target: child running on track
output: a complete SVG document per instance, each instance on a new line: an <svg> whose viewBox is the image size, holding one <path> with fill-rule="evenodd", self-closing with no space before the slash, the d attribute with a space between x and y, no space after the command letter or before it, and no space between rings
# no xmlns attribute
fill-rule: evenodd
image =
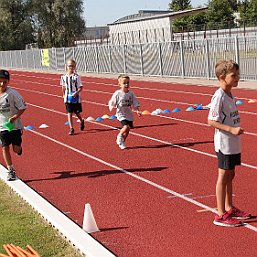
<svg viewBox="0 0 257 257"><path fill-rule="evenodd" d="M81 115L82 109L81 99L80 94L82 90L83 87L80 76L75 72L76 67L76 63L75 60L71 59L66 62L66 69L67 73L66 74L61 76L60 83L62 87L63 96L66 109L68 116L68 120L70 129L69 131L69 135L74 135L73 118L73 114L74 112L79 119L80 121L80 130L83 131L84 129L84 120Z"/></svg>
<svg viewBox="0 0 257 257"><path fill-rule="evenodd" d="M21 147L22 139L22 133L23 125L20 117L24 112L27 107L22 97L16 90L12 89L9 85L10 75L8 71L4 70L0 70L0 140L1 138L3 156L8 170L7 180L11 181L16 179L15 169L14 168L10 152L10 145L12 145L12 148L15 153L20 156L22 153L22 145ZM13 128L9 127L10 131L4 124L9 121L12 127Z"/></svg>
<svg viewBox="0 0 257 257"><path fill-rule="evenodd" d="M217 63L215 67L216 75L219 81L220 87L215 93L212 98L208 119L208 124L215 128L214 141L215 151L218 158L218 177L216 185L216 197L218 213L215 217L214 222L215 225L232 227L239 226L243 224L240 220L251 218L251 214L244 212L233 206L232 201L232 184L235 174L235 166L241 164L241 154L240 135L244 133L244 129L240 127L240 119L238 110L233 96L231 92L232 88L237 87L240 78L239 65L231 60L230 61L222 60Z"/></svg>
<svg viewBox="0 0 257 257"><path fill-rule="evenodd" d="M118 120L121 123L122 127L117 137L116 143L117 143L121 150L126 148L125 142L128 136L131 128L133 128L133 123L134 117L132 111L132 105L137 112L138 116L141 116L141 113L139 109L140 105L135 95L132 91L129 90L130 86L130 80L129 76L123 75L119 75L118 80L118 84L120 87L120 89L114 92L109 102L109 107L110 111L115 107L117 108L116 115Z"/></svg>

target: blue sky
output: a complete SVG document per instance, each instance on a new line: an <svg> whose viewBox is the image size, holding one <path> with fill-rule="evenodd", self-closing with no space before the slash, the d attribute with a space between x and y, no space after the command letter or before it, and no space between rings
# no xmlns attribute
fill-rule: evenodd
<svg viewBox="0 0 257 257"><path fill-rule="evenodd" d="M97 26L104 26L115 21L120 18L124 17L124 16L138 13L139 10L168 10L168 5L172 0L84 0L84 17L86 21L86 27ZM206 4L209 0L191 0L192 7L197 7L197 6Z"/></svg>

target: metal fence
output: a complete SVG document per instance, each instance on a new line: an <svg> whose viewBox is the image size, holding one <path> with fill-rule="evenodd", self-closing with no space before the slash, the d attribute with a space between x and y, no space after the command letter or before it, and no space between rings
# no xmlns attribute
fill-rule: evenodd
<svg viewBox="0 0 257 257"><path fill-rule="evenodd" d="M77 64L77 71L84 73L124 73L133 75L171 77L194 78L204 78L210 79L215 78L214 68L217 61L221 59L232 59L240 64L241 79L246 80L257 80L257 35L246 37L235 37L193 40L185 40L143 44L119 45L97 45L66 48L37 49L8 51L0 51L0 66L7 68L14 68L30 70L64 70L66 60L71 58L76 60Z"/></svg>

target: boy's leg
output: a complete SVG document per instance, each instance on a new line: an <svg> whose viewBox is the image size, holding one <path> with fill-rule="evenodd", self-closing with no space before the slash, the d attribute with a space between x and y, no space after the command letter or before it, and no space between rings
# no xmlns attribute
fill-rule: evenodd
<svg viewBox="0 0 257 257"><path fill-rule="evenodd" d="M8 146L4 146L2 149L4 159L8 169L8 174L7 179L8 181L12 181L16 179L15 171L13 166L12 164L12 160L10 152L10 147Z"/></svg>
<svg viewBox="0 0 257 257"><path fill-rule="evenodd" d="M72 118L73 113L68 112L68 119L70 130L69 131L69 135L73 135L74 134L73 121L73 116Z"/></svg>
<svg viewBox="0 0 257 257"><path fill-rule="evenodd" d="M120 134L122 135L124 142L129 134L130 130L130 129L129 125L124 125L120 131Z"/></svg>
<svg viewBox="0 0 257 257"><path fill-rule="evenodd" d="M10 148L9 146L5 146L2 148L3 156L4 159L8 169L10 168L8 167L12 167L12 160L10 152Z"/></svg>
<svg viewBox="0 0 257 257"><path fill-rule="evenodd" d="M225 205L225 210L227 211L231 209L233 205L233 182L232 184L235 174L235 169L231 169L228 175L229 176L228 181L226 188L226 192Z"/></svg>
<svg viewBox="0 0 257 257"><path fill-rule="evenodd" d="M83 131L85 127L85 122L80 113L76 113L76 116L79 118L80 122L80 130Z"/></svg>

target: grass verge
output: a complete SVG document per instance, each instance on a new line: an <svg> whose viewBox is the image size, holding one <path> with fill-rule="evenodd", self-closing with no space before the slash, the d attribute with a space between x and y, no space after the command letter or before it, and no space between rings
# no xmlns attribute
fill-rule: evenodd
<svg viewBox="0 0 257 257"><path fill-rule="evenodd" d="M41 217L29 204L25 202L2 181L0 179L0 253L6 253L2 246L5 244L13 243L15 245L26 249L26 245L30 245L43 257L82 257L82 255L66 240Z"/></svg>

